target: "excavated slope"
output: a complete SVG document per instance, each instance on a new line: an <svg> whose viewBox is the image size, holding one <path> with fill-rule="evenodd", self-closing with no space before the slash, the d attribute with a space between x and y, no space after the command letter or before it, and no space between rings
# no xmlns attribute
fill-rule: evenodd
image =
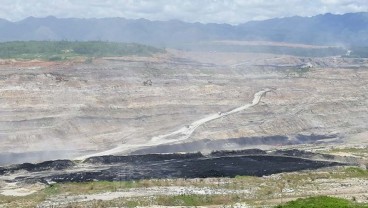
<svg viewBox="0 0 368 208"><path fill-rule="evenodd" d="M238 54L208 54L205 58L182 52L173 52L165 57L151 58L98 59L90 63L64 62L59 63L2 61L0 67L0 164L40 161L52 159L72 158L106 151L118 147L122 147L121 151L115 154L128 154L136 151L159 152L170 152L161 147L153 150L156 145L154 138L174 132L210 115L224 113L248 104L252 104L255 94L266 89L270 89L257 104L246 109L211 121L199 126L184 140L176 140L176 136L161 140L157 145L176 146L179 151L191 151L191 146L196 151L219 149L265 148L280 148L290 145L316 145L320 144L347 145L364 145L368 134L368 61L364 59L345 59L336 57L318 58L299 58L286 56ZM202 148L189 144L201 144ZM180 148L183 143L189 148ZM303 66L314 66L310 69Z"/></svg>

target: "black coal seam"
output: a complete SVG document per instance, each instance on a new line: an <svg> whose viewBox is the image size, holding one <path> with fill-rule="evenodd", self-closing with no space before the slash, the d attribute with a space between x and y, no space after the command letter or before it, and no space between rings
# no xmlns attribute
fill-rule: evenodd
<svg viewBox="0 0 368 208"><path fill-rule="evenodd" d="M268 154L272 156L290 156L302 158L310 158L314 156L320 156L326 159L334 160L332 159L336 158L332 155L309 152L301 150L296 149L286 150L276 150L269 153L263 150L257 149L247 149L243 150L230 150L212 151L209 155L205 156L199 152L195 153L173 154L153 154L139 155L117 156L110 155L91 157L86 159L83 163L96 164L108 164L131 163L133 164L145 162L158 162L176 160L205 159L211 157L219 157L242 156L253 156L262 155L267 156ZM73 161L67 160L55 160L53 161L47 161L39 163L34 164L30 163L26 163L4 167L0 167L0 173L7 171L12 172L19 170L25 170L30 172L34 172L50 170L52 169L56 170L60 170L70 168L76 165Z"/></svg>
<svg viewBox="0 0 368 208"><path fill-rule="evenodd" d="M8 166L9 167L4 167L0 168L0 175L2 175L6 173L13 173L17 171L24 170L28 171L29 172L37 172L51 170L62 170L74 167L76 165L73 161L69 160L55 160L53 161L47 161L39 163L34 164L30 163L26 163Z"/></svg>
<svg viewBox="0 0 368 208"><path fill-rule="evenodd" d="M256 155L251 156L246 156L208 157L185 159L181 159L157 161L143 161L140 163L121 163L121 165L108 167L107 169L96 171L86 171L71 173L65 173L48 176L32 176L25 178L18 178L14 181L37 182L45 182L49 181L62 182L81 182L99 180L115 181L124 180L131 180L169 178L195 178L218 177L234 177L237 175L243 175L260 176L283 172L295 171L342 165L346 165L342 163L322 161L317 161L288 156Z"/></svg>

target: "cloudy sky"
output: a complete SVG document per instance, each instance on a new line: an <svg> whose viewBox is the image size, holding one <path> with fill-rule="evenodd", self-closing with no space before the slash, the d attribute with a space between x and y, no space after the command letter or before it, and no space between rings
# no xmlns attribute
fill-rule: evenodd
<svg viewBox="0 0 368 208"><path fill-rule="evenodd" d="M313 16L319 14L329 13L340 14L351 12L363 12L368 11L368 0L0 0L0 18L16 21L32 16L37 17L54 16L63 18L68 17L93 18L112 17L123 17L133 19L144 18L152 20L164 20L177 19L189 22L216 23L227 23L234 24L243 23L252 20L260 20L278 17L295 16L293 15L306 16Z"/></svg>

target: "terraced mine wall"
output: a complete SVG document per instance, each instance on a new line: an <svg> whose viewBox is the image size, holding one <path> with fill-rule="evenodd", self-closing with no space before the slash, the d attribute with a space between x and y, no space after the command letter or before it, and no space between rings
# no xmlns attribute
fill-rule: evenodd
<svg viewBox="0 0 368 208"><path fill-rule="evenodd" d="M0 165L61 159L70 159L111 150L117 148L116 154L135 154L207 151L226 149L260 148L271 149L299 142L305 144L302 139L293 140L291 136L301 134L312 134L316 135L337 134L339 143L329 140L332 147L343 148L348 144L353 146L366 144L368 119L367 112L368 60L332 57L319 58L280 56L268 54L201 53L178 51L158 57L142 57L95 59L90 62L58 62L2 60L0 77L1 95L0 104L2 108L0 114ZM178 138L167 138L156 143L151 139L168 134L185 127L197 120L221 112L225 112L249 104L256 93L265 88L273 88L273 92L267 93L259 104L241 112L208 122L197 129L179 145L170 142ZM307 143L314 148L320 144L324 147L328 140L322 139ZM307 71L299 68L310 63L313 67ZM151 85L143 84L149 80L153 81ZM139 149L125 148L139 145ZM276 135L288 136L284 137L271 137ZM172 146L155 146L164 144ZM360 67L351 71L354 66Z"/></svg>

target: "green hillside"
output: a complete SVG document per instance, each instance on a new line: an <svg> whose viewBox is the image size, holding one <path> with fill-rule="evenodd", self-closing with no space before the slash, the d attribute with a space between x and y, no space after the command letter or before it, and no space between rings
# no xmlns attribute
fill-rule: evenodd
<svg viewBox="0 0 368 208"><path fill-rule="evenodd" d="M16 41L12 42L6 42L0 43L0 58L5 59L15 58L16 59L32 59L57 60L66 60L78 57L100 57L123 56L129 56L133 55L140 56L150 56L156 53L163 53L164 50L144 45L132 43L103 42L101 41L73 42L67 41Z"/></svg>

